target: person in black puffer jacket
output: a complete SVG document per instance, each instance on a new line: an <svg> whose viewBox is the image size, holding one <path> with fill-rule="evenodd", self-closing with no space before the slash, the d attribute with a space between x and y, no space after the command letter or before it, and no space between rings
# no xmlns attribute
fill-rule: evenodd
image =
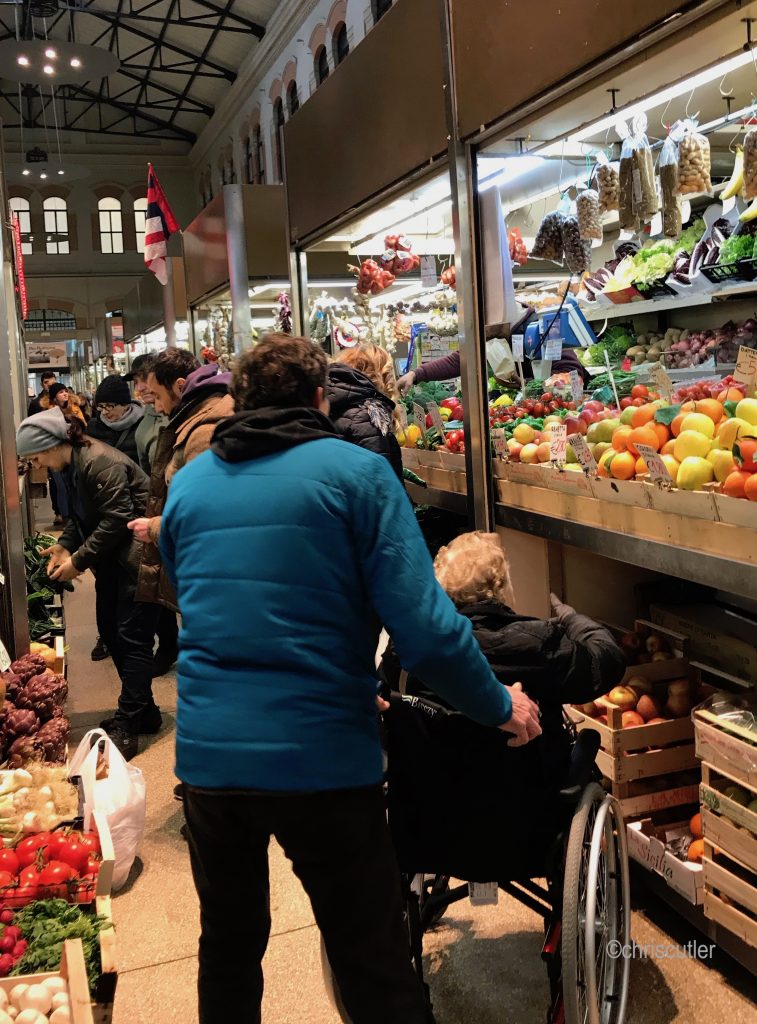
<svg viewBox="0 0 757 1024"><path fill-rule="evenodd" d="M542 876L546 858L563 816L559 795L570 764L571 739L562 710L563 703L586 703L619 683L626 669L624 656L608 631L553 597L554 618L540 620L513 612L507 562L497 534L463 534L439 552L435 561L436 576L463 615L471 620L478 643L501 684L519 684L540 706L542 735L523 748L513 748L486 729L459 715L426 715L406 702L394 702L385 714L389 776L389 819L402 871L447 874L480 882ZM400 667L391 651L381 667L392 690L400 689ZM411 676L406 682L406 693L440 705L440 700Z"/></svg>
<svg viewBox="0 0 757 1024"><path fill-rule="evenodd" d="M384 349L374 345L366 345L343 351L336 362L329 366L327 381L327 394L330 404L330 417L338 433L346 440L388 459L399 479L403 480L402 452L394 433L396 384L391 357Z"/></svg>
<svg viewBox="0 0 757 1024"><path fill-rule="evenodd" d="M139 457L136 439L136 432L144 415L144 407L132 400L128 382L119 375L110 375L104 379L98 387L95 396L96 415L91 418L87 426L87 434L97 440L110 445L122 452L139 465Z"/></svg>

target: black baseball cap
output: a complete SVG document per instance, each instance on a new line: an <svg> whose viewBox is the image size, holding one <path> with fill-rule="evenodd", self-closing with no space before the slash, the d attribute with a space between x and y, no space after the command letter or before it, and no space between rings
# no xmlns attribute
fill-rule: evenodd
<svg viewBox="0 0 757 1024"><path fill-rule="evenodd" d="M128 382L132 382L136 376L142 377L148 373L157 358L154 354L148 353L139 355L132 361L130 372L124 376L124 380Z"/></svg>

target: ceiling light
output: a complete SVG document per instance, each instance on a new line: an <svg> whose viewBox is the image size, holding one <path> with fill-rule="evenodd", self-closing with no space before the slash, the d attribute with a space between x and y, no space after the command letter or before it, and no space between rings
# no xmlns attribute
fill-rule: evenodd
<svg viewBox="0 0 757 1024"><path fill-rule="evenodd" d="M57 175L64 175L64 173L65 173L63 169L59 169L57 173L59 174Z"/></svg>
<svg viewBox="0 0 757 1024"><path fill-rule="evenodd" d="M40 175L41 180L42 179L46 179L47 178L47 174L44 172L43 171Z"/></svg>
<svg viewBox="0 0 757 1024"><path fill-rule="evenodd" d="M53 48L49 48L45 50L45 56L50 59L54 59L57 57L57 53Z"/></svg>
<svg viewBox="0 0 757 1024"><path fill-rule="evenodd" d="M25 168L22 172L23 175L26 176L30 175L30 170Z"/></svg>
<svg viewBox="0 0 757 1024"><path fill-rule="evenodd" d="M495 160L500 169L495 171L490 175L481 178L479 184L479 191L489 187L498 186L503 186L510 183L522 175L544 165L546 161L541 157L528 154L509 157ZM487 160L487 165L495 162Z"/></svg>
<svg viewBox="0 0 757 1024"><path fill-rule="evenodd" d="M29 66L29 61L28 57L22 55L17 58L17 63L21 66L25 67Z"/></svg>
<svg viewBox="0 0 757 1024"><path fill-rule="evenodd" d="M73 68L77 68L81 67L81 61L79 58L75 57L73 58L72 58L70 62L70 66Z"/></svg>
<svg viewBox="0 0 757 1024"><path fill-rule="evenodd" d="M54 74L54 68L49 64L45 64L43 67L43 72L48 75L50 75Z"/></svg>

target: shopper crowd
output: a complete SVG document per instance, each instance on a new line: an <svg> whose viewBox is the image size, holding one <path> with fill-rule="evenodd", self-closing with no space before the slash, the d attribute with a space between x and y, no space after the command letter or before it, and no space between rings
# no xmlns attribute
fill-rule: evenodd
<svg viewBox="0 0 757 1024"><path fill-rule="evenodd" d="M101 649L112 656L122 684L117 709L102 725L127 758L139 752L139 736L158 732L164 721L152 695L152 679L178 661L176 751L193 873L201 905L199 1000L202 1024L238 1019L260 1020L262 961L270 931L267 849L271 835L280 842L310 898L344 1003L356 1024L418 1024L432 1019L409 958L397 867L385 811L382 755L376 653L382 627L392 638L384 672L403 671L418 690L431 691L495 737L500 729L503 749L528 745L536 762L559 771L566 744L559 708L564 692L585 701L620 678L622 661L608 633L557 603L554 617L541 623L512 612L505 557L496 537L464 536L439 555L435 569L402 482L402 458L394 433L398 388L390 355L374 345L349 350L329 365L322 351L304 339L272 334L238 359L232 376L178 348L136 359L128 377L109 376L99 385L89 423L74 396L48 374L17 435L18 455L52 474L65 498L66 522L58 542L48 550L50 576L67 581L93 569ZM229 847L246 850L245 885L235 892L236 913L228 915L228 857ZM175 612L182 613L179 645Z"/></svg>

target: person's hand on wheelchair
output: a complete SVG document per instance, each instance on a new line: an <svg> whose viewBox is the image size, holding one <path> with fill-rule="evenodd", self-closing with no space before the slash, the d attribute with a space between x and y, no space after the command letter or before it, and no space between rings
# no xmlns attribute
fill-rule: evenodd
<svg viewBox="0 0 757 1024"><path fill-rule="evenodd" d="M540 714L538 705L527 696L520 683L516 683L512 686L506 686L512 702L512 710L511 719L499 726L499 730L513 734L513 738L508 741L508 746L515 747L524 745L541 735L542 731L539 721Z"/></svg>

